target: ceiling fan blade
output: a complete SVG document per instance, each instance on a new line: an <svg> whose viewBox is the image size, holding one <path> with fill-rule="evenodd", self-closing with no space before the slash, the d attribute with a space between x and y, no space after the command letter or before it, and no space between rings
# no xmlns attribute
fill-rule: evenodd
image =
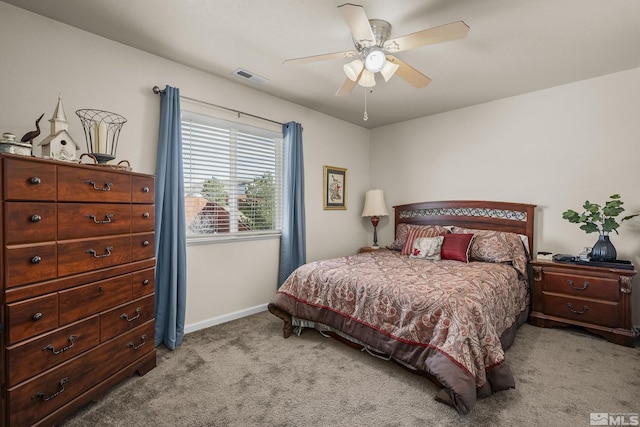
<svg viewBox="0 0 640 427"><path fill-rule="evenodd" d="M316 55L312 56L289 59L282 62L284 63L305 63L321 61L334 59L345 58L349 58L357 55L357 51L346 51L344 52L339 52L327 54Z"/></svg>
<svg viewBox="0 0 640 427"><path fill-rule="evenodd" d="M335 96L344 96L349 95L357 84L361 77L364 71L364 67L360 72L355 80L352 80L348 78L346 78L345 82L344 82L335 94Z"/></svg>
<svg viewBox="0 0 640 427"><path fill-rule="evenodd" d="M431 79L406 63L391 55L386 55L387 60L395 64L399 65L399 67L395 73L395 75L401 78L413 86L417 88L422 88L428 85L431 81Z"/></svg>
<svg viewBox="0 0 640 427"><path fill-rule="evenodd" d="M368 18L363 7L364 6L347 3L338 7L351 31L352 35L357 41L366 46L371 46L375 44L375 38Z"/></svg>
<svg viewBox="0 0 640 427"><path fill-rule="evenodd" d="M397 52L423 46L440 43L453 40L461 39L466 37L470 29L463 21L455 22L413 33L386 41L382 47L389 52Z"/></svg>

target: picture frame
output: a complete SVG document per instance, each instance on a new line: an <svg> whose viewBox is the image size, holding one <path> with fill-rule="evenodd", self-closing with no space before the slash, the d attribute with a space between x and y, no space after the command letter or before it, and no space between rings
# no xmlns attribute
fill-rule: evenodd
<svg viewBox="0 0 640 427"><path fill-rule="evenodd" d="M347 170L348 169L324 165L323 182L323 208L326 210L347 210Z"/></svg>

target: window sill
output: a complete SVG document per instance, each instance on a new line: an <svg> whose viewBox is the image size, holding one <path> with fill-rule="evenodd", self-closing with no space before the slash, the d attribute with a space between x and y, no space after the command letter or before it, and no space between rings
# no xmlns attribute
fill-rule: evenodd
<svg viewBox="0 0 640 427"><path fill-rule="evenodd" d="M282 233L278 232L270 232L262 234L238 235L211 236L193 237L187 237L187 246L192 246L224 243L237 242L242 242L258 240L280 239Z"/></svg>

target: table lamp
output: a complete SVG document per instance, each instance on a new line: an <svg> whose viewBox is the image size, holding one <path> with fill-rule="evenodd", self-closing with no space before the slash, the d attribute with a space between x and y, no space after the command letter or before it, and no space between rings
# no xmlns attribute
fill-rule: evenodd
<svg viewBox="0 0 640 427"><path fill-rule="evenodd" d="M384 198L383 191L380 189L366 191L364 208L362 213L362 217L371 217L371 222L374 228L374 242L372 248L379 248L377 241L377 226L381 216L388 216L388 212Z"/></svg>

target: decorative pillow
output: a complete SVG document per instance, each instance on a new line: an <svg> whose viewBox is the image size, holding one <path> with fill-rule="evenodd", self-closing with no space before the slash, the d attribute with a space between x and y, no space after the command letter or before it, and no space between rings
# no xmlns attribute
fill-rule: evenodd
<svg viewBox="0 0 640 427"><path fill-rule="evenodd" d="M441 260L441 248L444 238L443 236L438 236L436 237L422 237L415 239L410 257L411 258L434 260Z"/></svg>
<svg viewBox="0 0 640 427"><path fill-rule="evenodd" d="M434 235L440 235L450 232L446 228L441 226L435 225L420 225L404 223L399 223L396 230L396 235L395 239L393 243L387 246L388 249L393 250L401 251L403 248L407 238L407 234L410 229L416 228L420 228L424 229L431 228L439 231Z"/></svg>
<svg viewBox="0 0 640 427"><path fill-rule="evenodd" d="M474 234L445 234L441 250L441 258L444 260L455 260L467 263L469 262L472 243L474 239Z"/></svg>
<svg viewBox="0 0 640 427"><path fill-rule="evenodd" d="M401 255L410 255L412 252L414 242L417 238L424 237L436 237L442 234L439 228L427 226L428 227L417 227L416 226L408 228L406 240L402 248Z"/></svg>
<svg viewBox="0 0 640 427"><path fill-rule="evenodd" d="M470 259L474 261L501 263L510 263L523 277L526 276L526 267L529 259L521 237L514 233L496 231L494 230L480 230L457 227L452 227L452 233L474 233L476 236L472 245Z"/></svg>

